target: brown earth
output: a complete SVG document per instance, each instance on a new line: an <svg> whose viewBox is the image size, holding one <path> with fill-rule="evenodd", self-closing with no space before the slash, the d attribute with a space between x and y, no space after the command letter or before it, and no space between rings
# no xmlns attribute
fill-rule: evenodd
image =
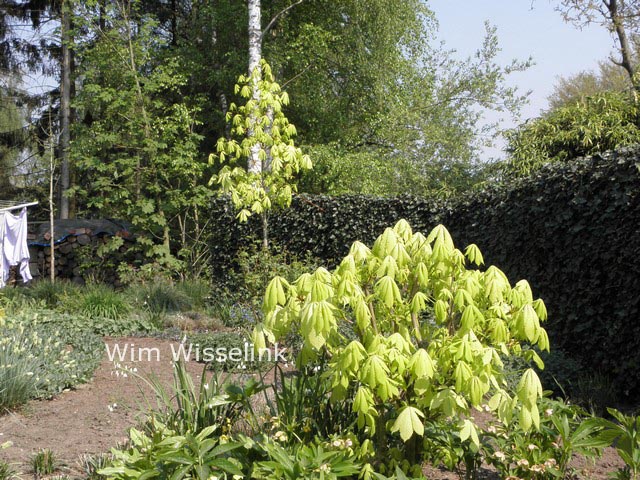
<svg viewBox="0 0 640 480"><path fill-rule="evenodd" d="M38 450L46 448L52 450L62 465L59 473L80 477L82 472L79 460L82 455L104 453L127 438L127 429L141 422L145 413L155 401L150 388L140 377L152 374L169 387L172 380L172 346L176 346L178 342L149 338L106 339L106 344L112 349L115 342L121 346L134 344L135 348L157 348L160 353L160 362L155 358L138 358L121 362L120 369L105 357L91 382L61 394L50 400L32 401L20 411L7 413L0 417L0 444L10 441L14 445L0 452L0 459L11 463L15 469L24 474L29 472L29 458ZM576 478L599 480L607 478L609 473L623 465L613 449L608 449L595 465L578 458L573 463L578 472ZM457 474L428 466L425 470L426 477L433 480L446 480L460 478ZM202 365L195 362L187 362L187 368L197 383L202 373ZM498 479L497 473L485 468L481 473L481 479ZM122 367L137 368L136 374L122 375Z"/></svg>

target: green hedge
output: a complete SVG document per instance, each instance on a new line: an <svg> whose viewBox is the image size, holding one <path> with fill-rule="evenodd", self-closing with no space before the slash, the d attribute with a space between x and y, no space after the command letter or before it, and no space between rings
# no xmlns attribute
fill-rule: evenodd
<svg viewBox="0 0 640 480"><path fill-rule="evenodd" d="M437 203L429 200L408 197L396 198L297 196L290 209L276 214L270 219L271 239L296 254L309 251L330 264L345 255L351 242L357 239L368 243L399 218L406 218L415 230L427 231L439 222L446 225L458 245L475 243L481 248L487 264L495 264L505 271L513 282L525 277L531 283L535 295L543 298L547 304L550 320L548 326L553 347L562 349L588 367L611 375L624 393L631 395L640 393L640 232L640 149L621 151L546 167L532 177L516 181L507 186L497 185L453 202ZM258 222L240 226L235 222L233 209L223 199L214 203L212 215L216 218L212 247L215 269L221 276L231 264L237 249L246 244L251 233L260 234Z"/></svg>

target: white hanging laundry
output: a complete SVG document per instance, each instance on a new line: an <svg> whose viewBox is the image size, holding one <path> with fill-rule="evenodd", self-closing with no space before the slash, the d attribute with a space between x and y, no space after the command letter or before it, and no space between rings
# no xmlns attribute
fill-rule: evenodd
<svg viewBox="0 0 640 480"><path fill-rule="evenodd" d="M5 267L4 250L3 246L4 244L5 218L6 212L0 212L0 288L4 287L9 274L8 267Z"/></svg>
<svg viewBox="0 0 640 480"><path fill-rule="evenodd" d="M24 207L18 216L13 215L8 212L4 212L4 218L0 218L0 241L2 245L2 251L0 257L0 288L4 287L9 275L9 270L11 266L19 265L19 271L25 283L32 279L29 267L29 261L30 257L27 242L27 211Z"/></svg>

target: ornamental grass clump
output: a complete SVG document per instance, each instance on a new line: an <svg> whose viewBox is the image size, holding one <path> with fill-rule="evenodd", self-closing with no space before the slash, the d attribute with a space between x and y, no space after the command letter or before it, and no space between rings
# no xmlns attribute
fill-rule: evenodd
<svg viewBox="0 0 640 480"><path fill-rule="evenodd" d="M541 425L537 403L542 395L542 387L534 368L526 368L513 391L508 388L502 358L515 356L544 367L535 349L523 349L521 344L528 343L542 350L549 350L548 335L540 324L548 317L543 300L534 298L529 284L523 280L512 286L504 273L494 266L482 270L483 258L478 246L470 245L463 251L456 248L448 231L442 226L437 226L426 236L412 230L406 221L401 220L392 228L387 228L370 248L359 242L353 243L348 254L333 272L320 267L312 273L305 273L292 283L276 276L268 285L264 300L265 321L253 330L255 348L263 348L295 331L302 335L303 345L296 362L300 368L326 359L323 375L333 402L347 401L356 416L363 450L375 451L374 462L384 458L391 445L398 445L407 460L417 466L426 424L451 417L462 441L479 446L478 429L470 415L472 407L483 407L508 424L515 413L523 430Z"/></svg>

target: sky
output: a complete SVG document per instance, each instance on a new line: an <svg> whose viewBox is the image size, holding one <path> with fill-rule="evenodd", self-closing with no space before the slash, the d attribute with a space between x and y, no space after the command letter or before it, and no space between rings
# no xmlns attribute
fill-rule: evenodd
<svg viewBox="0 0 640 480"><path fill-rule="evenodd" d="M560 2L548 0L428 0L427 4L434 13L439 23L439 37L450 48L456 49L458 58L465 58L473 54L481 44L485 30L483 23L487 20L496 27L501 51L498 59L504 66L514 59L525 60L531 56L535 64L524 72L512 74L508 85L516 85L523 92L531 90L530 103L523 109L520 122L536 117L548 106L547 98L551 93L559 76L569 76L583 71L596 69L598 61L607 59L614 47L613 39L603 26L594 25L581 30L563 21L561 14L553 9ZM486 149L482 156L483 160L504 156L502 149ZM505 127L516 126L519 122L505 121Z"/></svg>

